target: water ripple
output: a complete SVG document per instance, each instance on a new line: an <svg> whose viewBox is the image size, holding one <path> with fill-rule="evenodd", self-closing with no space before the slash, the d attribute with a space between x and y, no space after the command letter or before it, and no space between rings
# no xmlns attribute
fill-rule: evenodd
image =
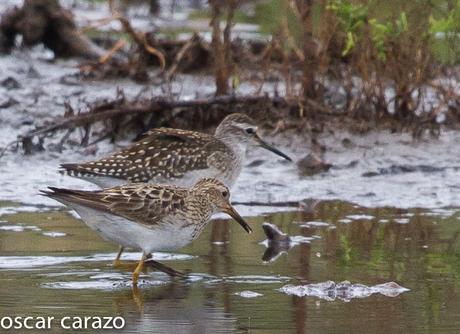
<svg viewBox="0 0 460 334"><path fill-rule="evenodd" d="M79 262L94 262L113 261L117 254L115 253L104 253L100 254L95 254L88 256L0 256L0 269L31 269L70 263ZM185 254L163 253L153 253L153 259L158 261L171 260L189 260L194 258L194 256ZM140 253L124 253L122 259L123 260L129 260L138 261L140 258Z"/></svg>

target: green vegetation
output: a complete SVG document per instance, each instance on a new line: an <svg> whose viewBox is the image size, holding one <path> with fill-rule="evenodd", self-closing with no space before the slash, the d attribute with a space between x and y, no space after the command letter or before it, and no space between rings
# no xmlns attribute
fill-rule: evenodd
<svg viewBox="0 0 460 334"><path fill-rule="evenodd" d="M445 11L444 15L437 16L433 15L429 17L429 31L435 38L433 42L433 50L437 57L442 63L449 64L459 63L460 59L460 1L458 1L450 7L451 9Z"/></svg>
<svg viewBox="0 0 460 334"><path fill-rule="evenodd" d="M407 2L402 0L394 0L386 2L370 1L331 0L315 2L312 11L315 33L318 34L325 29L320 25L331 25L331 19L330 14L333 14L333 24L339 28L333 33L343 47L340 55L348 56L353 50L359 41L366 38L366 34L369 34L372 45L377 51L379 59L383 61L387 60L388 45L400 42L404 42L406 38L423 38L429 43L436 60L443 64L453 64L460 61L460 1L442 0L424 0ZM299 20L299 13L295 11L288 1L270 0L255 2L254 10L250 12L240 9L235 12L235 22L242 23L251 23L259 25L261 33L269 35L275 34L286 28L297 42L301 44L301 26ZM210 11L206 9L193 11L190 15L191 20L210 18Z"/></svg>

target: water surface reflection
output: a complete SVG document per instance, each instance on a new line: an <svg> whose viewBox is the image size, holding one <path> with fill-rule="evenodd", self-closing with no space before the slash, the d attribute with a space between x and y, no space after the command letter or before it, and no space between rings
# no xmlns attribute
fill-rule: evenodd
<svg viewBox="0 0 460 334"><path fill-rule="evenodd" d="M195 242L177 254L154 254L161 260L178 270L191 272L189 280L173 280L161 273L148 270L141 275L141 284L139 290L131 290L130 272L113 268L111 262L116 247L101 240L80 221L65 212L22 213L2 215L0 225L10 227L0 231L0 314L5 315L53 315L57 318L67 315L107 316L120 315L126 319L125 333L201 333L236 332L267 333L381 332L390 333L413 332L451 332L459 329L460 319L460 233L459 216L455 210L399 210L391 208L365 209L348 203L331 201L318 203L314 211L295 211L248 218L256 233L248 235L231 222L216 219ZM297 286L331 281L340 282L345 281L371 286L393 281L410 290L393 297L375 294L359 299L329 301L312 296L300 297L284 293L279 289L287 285ZM308 241L283 250L274 261L263 261L262 257L268 248L260 242L266 239L261 227L263 221L273 224L289 235L306 237ZM127 252L124 259L128 262L137 258L139 254Z"/></svg>

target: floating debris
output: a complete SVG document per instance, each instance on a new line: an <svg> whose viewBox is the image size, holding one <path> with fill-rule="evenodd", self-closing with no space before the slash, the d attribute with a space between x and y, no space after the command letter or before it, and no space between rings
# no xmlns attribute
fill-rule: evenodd
<svg viewBox="0 0 460 334"><path fill-rule="evenodd" d="M253 291L247 290L239 292L233 294L236 295L240 296L244 298L254 298L259 297L264 295Z"/></svg>
<svg viewBox="0 0 460 334"><path fill-rule="evenodd" d="M327 282L303 285L286 285L277 290L290 295L300 296L298 297L311 296L329 301L333 301L337 299L348 302L352 299L360 299L365 298L377 293L389 297L395 297L404 292L409 291L409 289L403 287L394 282L390 282L372 286L367 286L363 284L352 284L348 281L345 281L338 283L331 281L325 281Z"/></svg>

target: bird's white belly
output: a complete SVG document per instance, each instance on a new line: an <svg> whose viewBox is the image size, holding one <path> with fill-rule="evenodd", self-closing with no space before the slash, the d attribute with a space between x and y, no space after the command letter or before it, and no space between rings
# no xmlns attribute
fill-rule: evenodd
<svg viewBox="0 0 460 334"><path fill-rule="evenodd" d="M116 215L69 203L70 206L76 211L89 227L98 232L105 240L127 247L142 250L147 253L155 251L169 251L178 249L183 247L193 240L192 234L194 229L193 225L181 228L179 222L169 223L164 223L151 228Z"/></svg>

